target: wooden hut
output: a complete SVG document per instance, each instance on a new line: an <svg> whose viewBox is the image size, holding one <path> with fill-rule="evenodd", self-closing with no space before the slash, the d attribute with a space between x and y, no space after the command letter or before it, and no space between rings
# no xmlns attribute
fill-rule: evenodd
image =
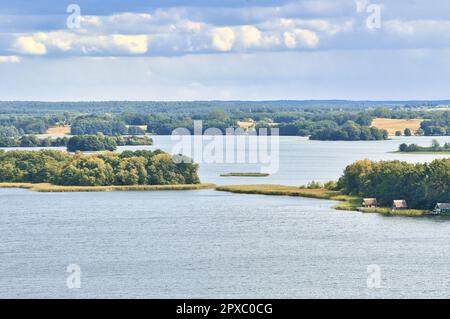
<svg viewBox="0 0 450 319"><path fill-rule="evenodd" d="M362 203L362 207L367 208L371 208L378 207L378 202L376 198L364 198Z"/></svg>
<svg viewBox="0 0 450 319"><path fill-rule="evenodd" d="M438 203L435 208L434 211L435 214L440 215L450 215L450 203Z"/></svg>
<svg viewBox="0 0 450 319"><path fill-rule="evenodd" d="M408 206L406 200L394 200L393 203L392 209L395 210L404 210L408 209Z"/></svg>

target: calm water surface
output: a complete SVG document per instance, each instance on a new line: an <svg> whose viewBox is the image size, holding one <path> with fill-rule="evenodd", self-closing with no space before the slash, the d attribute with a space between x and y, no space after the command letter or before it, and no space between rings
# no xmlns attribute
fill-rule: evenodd
<svg viewBox="0 0 450 319"><path fill-rule="evenodd" d="M177 192L58 193L38 193L15 189L0 189L0 297L55 297L184 298L297 298L450 297L450 221L442 218L404 218L336 211L330 208L335 202L310 199L229 194L209 190ZM391 153L403 142L430 145L431 138L404 138L383 142L312 142L297 138L281 138L280 171L267 178L245 179L219 177L220 173L260 169L254 165L209 164L200 166L202 181L221 184L252 183L303 184L313 180L324 181L337 178L346 165L358 159L402 159L413 162L429 161L440 156L428 155L405 155ZM78 264L82 268L81 289L67 289L65 268L70 264ZM380 265L382 278L380 289L367 289L367 265ZM170 137L155 137L155 144L151 149L159 148L171 151Z"/></svg>

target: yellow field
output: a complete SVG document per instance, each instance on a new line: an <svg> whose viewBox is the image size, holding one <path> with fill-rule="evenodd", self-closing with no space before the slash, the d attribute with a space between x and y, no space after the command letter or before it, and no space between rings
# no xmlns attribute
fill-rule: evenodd
<svg viewBox="0 0 450 319"><path fill-rule="evenodd" d="M403 133L406 128L410 128L413 133L420 128L420 125L423 119L413 119L409 120L403 119L395 119L377 118L373 119L372 127L373 126L380 129L384 129L388 131L390 136L395 136L396 131L401 131L403 135Z"/></svg>
<svg viewBox="0 0 450 319"><path fill-rule="evenodd" d="M254 128L256 123L252 121L238 121L237 123L239 127L245 129Z"/></svg>
<svg viewBox="0 0 450 319"><path fill-rule="evenodd" d="M62 126L60 127L52 127L48 129L46 134L49 135L56 136L60 136L70 134L70 126Z"/></svg>

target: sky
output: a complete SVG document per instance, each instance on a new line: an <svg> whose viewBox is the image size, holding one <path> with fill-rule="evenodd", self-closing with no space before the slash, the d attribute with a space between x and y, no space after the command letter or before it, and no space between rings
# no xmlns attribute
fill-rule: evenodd
<svg viewBox="0 0 450 319"><path fill-rule="evenodd" d="M0 100L84 101L107 100L281 100L326 99L379 100L427 100L450 99L450 1L440 0L221 0L69 0L0 0Z"/></svg>

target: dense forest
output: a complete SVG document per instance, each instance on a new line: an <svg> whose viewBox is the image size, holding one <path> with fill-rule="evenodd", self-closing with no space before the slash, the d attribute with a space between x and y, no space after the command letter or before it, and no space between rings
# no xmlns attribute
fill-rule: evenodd
<svg viewBox="0 0 450 319"><path fill-rule="evenodd" d="M0 147L6 148L15 147L67 147L67 150L71 152L80 151L101 151L106 150L113 151L117 149L117 146L153 145L153 141L150 137L144 136L105 136L100 133L95 135L82 135L70 137L46 138L40 138L34 135L26 135L9 137L0 135Z"/></svg>
<svg viewBox="0 0 450 319"><path fill-rule="evenodd" d="M147 131L137 126L127 126L125 121L120 118L103 115L90 115L86 116L76 117L71 124L71 135L94 135L98 133L101 133L105 135L145 135Z"/></svg>
<svg viewBox="0 0 450 319"><path fill-rule="evenodd" d="M446 136L450 135L450 112L437 112L437 114L433 114L433 116L428 120L421 123L421 129L424 135L429 136Z"/></svg>
<svg viewBox="0 0 450 319"><path fill-rule="evenodd" d="M8 148L9 147L62 147L67 146L69 139L68 137L49 138L39 138L34 135L24 135L22 136L8 137L0 136L0 147Z"/></svg>
<svg viewBox="0 0 450 319"><path fill-rule="evenodd" d="M0 182L52 183L56 185L79 186L139 185L164 185L187 184L198 184L200 181L197 173L198 165L185 160L175 162L170 155L162 151L126 151L120 154L115 153L89 154L76 153L72 154L60 151L44 150L40 151L0 151Z"/></svg>
<svg viewBox="0 0 450 319"><path fill-rule="evenodd" d="M425 164L411 164L406 162L396 161L387 161L375 162L368 160L359 161L347 167L344 172L338 183L338 188L345 193L365 197L377 198L378 202L383 206L391 207L393 200L406 200L410 208L425 209L432 209L438 203L445 203L450 202L450 159L441 159Z"/></svg>
<svg viewBox="0 0 450 319"><path fill-rule="evenodd" d="M84 135L74 136L69 139L67 145L67 149L69 152L84 151L113 151L117 149L117 146L132 145L152 145L153 143L152 139L148 137L144 136L141 137L137 136L104 136L102 133L94 135Z"/></svg>
<svg viewBox="0 0 450 319"><path fill-rule="evenodd" d="M49 127L71 125L71 135L93 135L100 133L110 136L129 135L143 135L147 133L161 135L171 134L174 129L182 127L193 133L195 120L202 120L203 129L217 128L224 132L226 128L239 128L239 122L250 122L254 128L278 128L281 136L308 136L316 140L378 140L387 138L384 130L376 130L371 127L374 118L401 119L424 119L418 132L408 132L414 135L450 135L450 109L438 108L440 104L450 104L450 101L423 102L419 101L390 102L346 101L330 100L332 101L272 101L264 102L222 101L200 102L88 102L70 103L20 102L0 102L0 135L5 134L43 134Z"/></svg>

